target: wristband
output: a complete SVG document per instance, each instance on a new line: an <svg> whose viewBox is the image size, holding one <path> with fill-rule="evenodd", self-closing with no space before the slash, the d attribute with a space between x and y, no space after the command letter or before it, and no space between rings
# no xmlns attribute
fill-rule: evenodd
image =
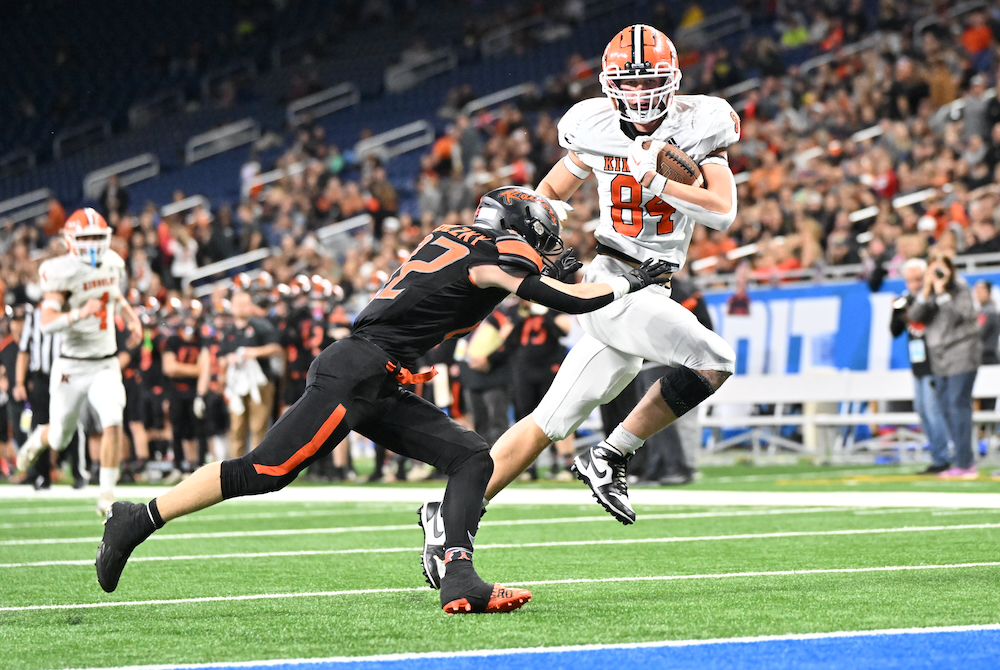
<svg viewBox="0 0 1000 670"><path fill-rule="evenodd" d="M649 186L647 188L653 192L656 196L660 196L662 194L668 180L666 177L658 173L656 173L652 179Z"/></svg>
<svg viewBox="0 0 1000 670"><path fill-rule="evenodd" d="M614 300L618 300L630 292L631 284L625 276L619 275L605 281L612 288Z"/></svg>

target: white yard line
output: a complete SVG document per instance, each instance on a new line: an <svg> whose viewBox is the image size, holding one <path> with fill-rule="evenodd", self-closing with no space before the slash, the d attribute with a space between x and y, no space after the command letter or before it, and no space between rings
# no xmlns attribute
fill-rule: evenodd
<svg viewBox="0 0 1000 670"><path fill-rule="evenodd" d="M366 656L295 659L276 659L255 661L129 666L114 668L92 668L88 670L194 670L237 667L248 668L291 665L356 663L369 662L504 656L521 654L566 653L594 651L693 647L724 644L749 644L788 641L802 641L845 638L916 635L988 631L1000 631L1000 624L985 624L917 628L885 629L742 637L605 644L571 645L554 647L508 648L502 649L392 654Z"/></svg>
<svg viewBox="0 0 1000 670"><path fill-rule="evenodd" d="M518 586L547 586L610 583L647 582L763 577L798 576L826 574L842 574L911 571L959 569L1000 566L1000 561L954 564L885 566L880 567L769 571L630 577L616 577L581 579L547 580L520 582ZM429 587L419 587L347 590L291 593L259 594L131 601L114 601L108 602L0 607L0 612L68 610L147 605L161 605L284 599L394 593L406 593L430 591Z"/></svg>
<svg viewBox="0 0 1000 670"><path fill-rule="evenodd" d="M677 505L706 507L733 506L775 507L782 506L805 507L821 506L850 507L979 508L1000 509L1000 493L978 493L939 491L903 491L897 492L853 491L726 491L651 488L634 488L629 494L634 505ZM291 486L275 493L244 499L248 501L301 502L419 503L429 500L440 500L444 487L376 486L353 486ZM517 486L503 490L491 504L574 505L594 504L589 490L582 486L562 488L533 488ZM86 490L75 490L70 487L57 487L45 492L24 491L22 486L0 486L0 499L70 499L93 500L92 493ZM145 502L170 490L165 487L136 487L124 486L117 489L121 498ZM952 482L957 489L959 484L978 484L978 482Z"/></svg>
<svg viewBox="0 0 1000 670"><path fill-rule="evenodd" d="M315 534L337 534L349 532L374 532L408 530L416 530L418 526L414 523L401 525L292 529L277 529L254 531L232 531L209 533L169 533L151 536L155 539L185 539L247 537L274 535ZM775 509L736 511L647 514L642 516L642 520L664 520L719 517L723 518L814 513L832 513L844 510L837 507L826 508ZM593 516L485 521L480 526L515 526L556 524L586 522L609 522L614 520L608 515ZM38 538L0 541L0 546L13 546L99 542L101 538ZM221 516L216 520L245 518L238 515ZM82 522L85 527L97 527L99 522ZM11 524L10 528L24 528L33 526ZM185 519L195 520L211 518L192 516ZM58 525L78 522L50 522ZM882 510L872 510L874 515ZM44 525L49 522L37 522Z"/></svg>
<svg viewBox="0 0 1000 670"><path fill-rule="evenodd" d="M600 546L725 541L808 537L892 534L899 533L992 529L1000 528L1000 524L958 525L816 531L794 531L763 533L750 533L723 535L689 536L595 540L582 540L518 543L498 543L477 545L476 550L547 548L577 546ZM331 550L309 550L168 556L131 558L131 562L139 562L247 558L284 557L305 556L418 552L419 546L383 548L362 548ZM0 568L15 568L93 565L94 559L48 561L0 564Z"/></svg>

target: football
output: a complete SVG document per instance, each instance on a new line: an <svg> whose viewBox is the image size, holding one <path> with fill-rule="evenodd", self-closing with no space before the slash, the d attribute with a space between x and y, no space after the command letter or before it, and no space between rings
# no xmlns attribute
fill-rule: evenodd
<svg viewBox="0 0 1000 670"><path fill-rule="evenodd" d="M657 172L668 179L689 185L705 186L705 181L699 165L681 149L671 144L666 144L659 153L657 159ZM644 142L644 148L648 148L649 144Z"/></svg>

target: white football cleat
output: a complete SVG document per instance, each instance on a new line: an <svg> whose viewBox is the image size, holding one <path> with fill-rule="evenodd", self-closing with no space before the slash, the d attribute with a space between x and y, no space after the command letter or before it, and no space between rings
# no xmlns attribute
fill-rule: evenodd
<svg viewBox="0 0 1000 670"><path fill-rule="evenodd" d="M106 516L108 511L111 507L115 500L114 494L111 492L101 492L98 497L97 506L97 512L101 517Z"/></svg>
<svg viewBox="0 0 1000 670"><path fill-rule="evenodd" d="M442 502L427 502L418 509L419 524L424 534L424 545L421 555L421 567L427 583L434 589L441 589L441 581L445 571L444 561L445 557L445 530L443 518L441 511Z"/></svg>
<svg viewBox="0 0 1000 670"><path fill-rule="evenodd" d="M628 525L634 523L636 517L629 500L626 478L627 463L631 455L627 457L603 441L597 445L587 450L575 458L572 468L578 478L590 487L596 500L604 507L606 511L623 524Z"/></svg>
<svg viewBox="0 0 1000 670"><path fill-rule="evenodd" d="M18 472L24 472L37 460L46 447L42 442L41 437L42 427L40 426L34 429L17 452L16 459L16 468Z"/></svg>

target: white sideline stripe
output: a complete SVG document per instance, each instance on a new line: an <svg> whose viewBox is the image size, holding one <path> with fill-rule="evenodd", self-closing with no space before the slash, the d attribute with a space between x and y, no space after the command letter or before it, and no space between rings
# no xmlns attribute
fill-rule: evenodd
<svg viewBox="0 0 1000 670"><path fill-rule="evenodd" d="M744 491L672 489L668 490L649 488L630 491L633 504L656 506L677 505L707 507L730 506L744 507L811 506L858 507L971 508L1000 509L1000 494L939 491ZM280 491L255 498L254 502L300 502L421 503L427 500L440 500L444 487L370 487L353 485L322 487L289 486ZM586 487L560 488L533 488L517 486L503 490L491 504L546 505L593 505L591 493ZM22 486L0 486L0 500L27 499L70 499L95 500L87 490L75 490L68 486L58 486L44 492L24 491ZM143 501L167 493L168 487L123 486L116 490L121 499ZM957 488L964 483L975 485L983 482L952 482L950 486Z"/></svg>
<svg viewBox="0 0 1000 670"><path fill-rule="evenodd" d="M792 509L784 508L763 510L648 514L641 516L645 520L677 519L711 517L733 517L828 512L837 512L845 509L838 507L814 508ZM596 516L528 519L493 521L482 522L480 526L507 526L536 525L581 522L602 522L613 520L609 515ZM350 527L334 529L303 529L304 531L324 533L356 530L360 532L370 532L381 530L415 529L418 525L412 524L405 526L362 527ZM221 520L252 518L247 516L235 515L199 516L192 515L174 521ZM95 528L101 521L92 521L40 522L38 527L64 525L82 525ZM285 529L276 529L272 531L244 531L252 535L264 533L287 534L291 532ZM56 542L39 538L38 543L58 543L64 540L81 541L74 538L53 538ZM0 528L20 528L37 527L25 524L0 524ZM180 536L167 534L153 537L160 539ZM203 534L198 537L213 537L213 534ZM362 510L352 510L351 513L360 513ZM240 531L230 531L230 533L240 533ZM233 537L237 535L225 535L225 537ZM879 509L872 512L879 513Z"/></svg>
<svg viewBox="0 0 1000 670"><path fill-rule="evenodd" d="M766 533L704 536L687 536L594 540L562 541L522 543L499 543L478 545L475 549L517 549L577 546L627 545L646 544L725 541L752 539L778 539L782 538L880 534L958 530L991 529L1000 528L1000 524L977 524L973 525L959 525L818 531L793 531ZM287 557L304 556L416 552L420 547L394 547L390 548L360 548L333 550L309 550L266 552L148 557L140 557L129 559L134 562L243 558ZM39 567L61 565L74 566L95 564L93 559L71 560L0 564L0 568Z"/></svg>
<svg viewBox="0 0 1000 670"><path fill-rule="evenodd" d="M796 576L827 574L840 574L974 568L983 567L1000 567L1000 561L954 564L889 566L860 568L847 568L719 573L680 575L543 580L519 582L517 586L544 586L636 582L654 582L755 577ZM160 605L300 598L394 593L431 592L430 586L414 587L266 594L253 594L233 596L214 596L189 598L68 604L0 607L0 612L54 610L83 609L143 605Z"/></svg>
<svg viewBox="0 0 1000 670"><path fill-rule="evenodd" d="M372 532L410 530L418 529L416 524L398 525L292 529L275 529L256 531L229 531L209 533L181 533L154 535L150 539L162 540L173 539L202 539L313 534L338 534L350 532ZM723 517L727 518L749 516L831 512L841 511L845 508L827 508L784 509L714 512L648 514L642 516L642 520L654 520ZM507 526L540 525L580 522L605 522L613 520L608 514L599 516L526 519L481 522L480 526ZM37 538L35 539L11 540L0 541L0 546L15 546L99 542L102 538ZM85 523L92 527L97 525L97 521ZM199 517L186 517L194 520Z"/></svg>
<svg viewBox="0 0 1000 670"><path fill-rule="evenodd" d="M565 653L593 651L692 647L725 644L750 644L767 642L796 641L843 638L914 635L945 633L988 631L1000 630L1000 624L964 625L917 628L884 629L851 631L705 639L656 641L650 642L605 644L573 645L552 647L510 648L503 649L391 654L350 657L345 656L322 658L294 659L274 659L257 661L221 662L198 664L182 664L127 666L112 668L92 668L87 670L195 670L216 668L339 663L350 663L501 656L520 654Z"/></svg>
<svg viewBox="0 0 1000 670"><path fill-rule="evenodd" d="M185 523L193 521L217 521L312 517L332 517L365 514L371 514L372 510L357 509L345 510L329 510L292 511L286 512L270 512L239 514L226 514L187 516L173 521ZM95 527L102 522L101 518L96 518L91 509L87 508L87 512L91 518L87 520L71 520L57 521L0 523L0 529L12 529L54 527ZM412 510L399 508L400 513Z"/></svg>

